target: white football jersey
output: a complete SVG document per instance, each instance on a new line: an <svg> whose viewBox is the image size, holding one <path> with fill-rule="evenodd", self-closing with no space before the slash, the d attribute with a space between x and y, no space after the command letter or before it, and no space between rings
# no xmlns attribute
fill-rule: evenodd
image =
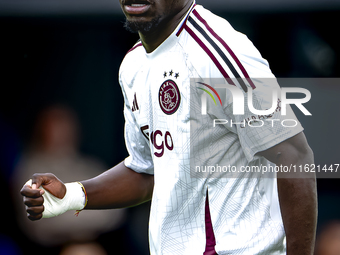
<svg viewBox="0 0 340 255"><path fill-rule="evenodd" d="M261 116L252 114L246 107L245 116L239 117L234 115L232 97L219 92L221 96L221 105L218 109L212 99L207 97L207 113L201 118L195 118L192 108L197 102L201 103L202 95L209 87L205 79L219 78L236 87L246 96L245 91L252 90L254 105L258 109L270 109L270 103L265 95L268 88L278 86L272 82L265 83L259 78L274 78L267 63L246 36L234 30L227 21L213 14L201 6L193 4L187 15L172 34L152 53L147 53L139 41L126 55L121 65L119 78L125 102L124 112L125 118L125 136L129 157L125 159L125 165L138 173L154 174L155 183L150 216L149 231L150 249L152 255L171 254L285 254L285 235L280 212L275 178L262 178L261 175L229 177L223 174L211 176L204 174L195 176L193 165L196 158L203 170L203 164L214 166L234 166L239 173L241 167L268 166L270 162L255 154L277 144L303 131L301 126L298 122L294 128L286 128L281 125L260 125L259 120L275 118L281 120L279 103L271 115ZM239 124L211 127L214 119L227 119ZM252 118L254 127L245 125ZM200 89L191 88L204 83ZM200 107L196 114L202 115Z"/></svg>

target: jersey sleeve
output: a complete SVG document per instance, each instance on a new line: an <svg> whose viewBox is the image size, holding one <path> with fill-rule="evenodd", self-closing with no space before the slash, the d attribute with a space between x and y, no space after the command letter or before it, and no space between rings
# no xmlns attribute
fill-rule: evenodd
<svg viewBox="0 0 340 255"><path fill-rule="evenodd" d="M233 122L235 124L240 143L248 161L252 161L257 153L270 148L294 136L303 131L303 128L289 105L286 106L287 110L286 116L282 114L281 98L278 95L278 97L273 104L272 93L273 89L277 89L279 95L280 93L280 89L275 79L262 79L262 81L258 80L255 83L257 88L252 91L252 99L254 108L258 110L267 110L274 106L273 111L268 114L254 114L249 108L248 103L245 103L244 115L236 115L232 114L232 105L229 105L227 111ZM245 102L248 101L248 95L245 93Z"/></svg>
<svg viewBox="0 0 340 255"><path fill-rule="evenodd" d="M282 114L281 90L276 78L272 73L267 62L261 55L249 39L244 34L239 34L240 37L235 52L244 68L248 74L252 84L247 87L252 96L252 106L257 110L266 110L271 109L272 111L266 114L257 114L253 113L254 110L249 108L248 98L249 94L243 90L244 100L244 115L233 115L233 104L228 105L227 109L227 113L236 125L237 133L242 147L248 161L252 161L256 153L270 148L282 142L287 139L292 137L303 131L303 128L289 105L286 106L287 111L285 115ZM249 83L249 79L243 78L245 83ZM277 98L273 99L273 93L277 93Z"/></svg>
<svg viewBox="0 0 340 255"><path fill-rule="evenodd" d="M125 128L124 132L126 147L128 151L129 155L124 162L125 166L139 173L154 174L153 162L148 141L146 139L143 135L137 123L132 111L127 97L124 91L123 87L121 82L121 84L125 102L124 106Z"/></svg>

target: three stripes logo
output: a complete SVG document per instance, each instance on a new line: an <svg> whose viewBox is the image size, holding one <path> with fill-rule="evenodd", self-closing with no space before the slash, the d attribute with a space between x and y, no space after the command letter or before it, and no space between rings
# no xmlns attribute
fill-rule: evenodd
<svg viewBox="0 0 340 255"><path fill-rule="evenodd" d="M132 112L139 110L139 107L137 101L136 93L134 93L134 97L132 107Z"/></svg>
<svg viewBox="0 0 340 255"><path fill-rule="evenodd" d="M208 88L216 95L218 100L222 107L222 102L220 97L216 90L211 86L207 84L200 82L196 82ZM217 104L217 103L213 94L208 90L204 88L198 87L197 88L201 90L202 90L208 94L212 99L214 102L216 106Z"/></svg>

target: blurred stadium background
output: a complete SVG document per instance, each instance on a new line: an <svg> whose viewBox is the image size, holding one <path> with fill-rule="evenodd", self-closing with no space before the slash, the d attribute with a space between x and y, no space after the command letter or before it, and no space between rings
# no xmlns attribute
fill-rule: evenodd
<svg viewBox="0 0 340 255"><path fill-rule="evenodd" d="M118 81L118 69L123 57L137 39L137 35L128 33L123 27L124 19L117 0L0 0L0 177L2 185L1 212L0 254L27 254L37 250L51 254L78 254L81 250L80 246L88 243L90 239L75 238L73 249L68 249L70 242L49 243L30 237L27 230L18 219L20 213L15 205L19 190L14 182L19 164L29 156L36 139L36 127L44 111L58 105L71 111L79 126L77 135L79 142L74 145L78 154L95 160L106 166L112 166L124 159L126 153L123 136L123 102ZM196 1L228 20L236 29L246 34L269 62L272 70L277 77L312 78L340 78L340 41L339 30L340 0L209 0ZM320 85L312 88L312 98L308 106L314 117L298 116L305 128L306 135L315 154L316 164L340 164L339 137L339 107L340 85ZM103 254L148 254L147 227L149 204L124 210L125 216L117 219L120 223L108 229L97 231L90 241L96 248L86 247L87 254ZM318 179L319 211L319 232L323 229L330 229L339 236L339 227L335 222L340 221L340 179ZM334 242L340 246L338 236ZM95 223L98 217L92 217ZM317 254L329 254L321 251Z"/></svg>

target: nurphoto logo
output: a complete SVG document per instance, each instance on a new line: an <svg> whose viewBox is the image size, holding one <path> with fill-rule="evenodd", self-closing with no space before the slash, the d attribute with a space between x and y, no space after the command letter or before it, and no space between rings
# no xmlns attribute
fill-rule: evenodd
<svg viewBox="0 0 340 255"><path fill-rule="evenodd" d="M253 102L253 90L249 89L246 93L247 93L247 102L249 109L253 114L262 115L267 115L273 113L277 107L278 95L280 95L282 115L287 115L287 105L295 105L301 110L304 115L313 115L302 105L308 102L311 98L311 94L308 90L304 88L292 87L287 87L285 88L272 88L272 105L270 109L262 110L255 109ZM242 90L234 85L224 84L218 84L214 87L228 90L232 94L233 100L233 115L244 115L244 96ZM216 101L214 97L211 92L203 88L199 87L197 88L207 92L202 94L201 98L202 102L202 106L201 111L202 115L207 115L207 95L209 95L215 103L217 105ZM217 97L222 107L222 101L220 96L215 89L211 86L201 82L197 82L200 84L210 89ZM299 93L305 95L305 98L289 99L287 97L287 93Z"/></svg>
<svg viewBox="0 0 340 255"><path fill-rule="evenodd" d="M246 90L234 85L231 85L222 80L214 79L208 79L203 81L192 81L198 91L202 91L197 98L200 103L201 112L201 116L210 115L218 116L212 113L217 110L215 107L228 108L229 115L229 119L224 116L212 119L212 126L215 127L218 125L227 125L231 127L238 125L242 128L248 127L255 128L261 127L268 124L272 127L279 125L286 128L292 128L298 126L298 121L291 110L290 105L294 105L306 116L312 116L311 112L303 105L311 100L311 92L305 88L295 87L286 87L280 88L275 79L258 79L255 86ZM292 93L299 98L288 98ZM210 110L208 110L209 106L210 103ZM231 106L232 111L229 110ZM244 118L241 117L243 114Z"/></svg>

